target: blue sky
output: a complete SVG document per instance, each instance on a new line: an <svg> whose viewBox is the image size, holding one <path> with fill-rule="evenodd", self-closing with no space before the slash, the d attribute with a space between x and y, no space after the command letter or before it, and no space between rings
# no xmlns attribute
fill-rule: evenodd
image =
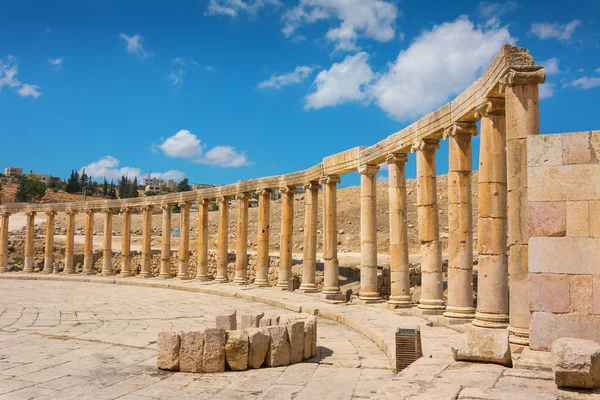
<svg viewBox="0 0 600 400"><path fill-rule="evenodd" d="M600 79L600 2L572 0L567 8L562 1L514 1L504 2L458 1L310 0L248 0L112 1L108 0L2 1L0 17L0 164L67 178L70 170L85 167L94 178L156 174L168 178L189 177L191 182L223 184L256 177L292 172L314 166L325 156L359 145L371 145L442 105L473 82L505 41L528 48L538 63L546 65L547 82L541 89L541 128L544 133L599 129ZM438 173L447 172L447 148L443 142L438 155ZM343 178L343 185L359 183L355 173ZM414 176L414 161L410 160L409 175ZM478 142L474 146L475 166ZM379 179L386 180L383 168Z"/></svg>

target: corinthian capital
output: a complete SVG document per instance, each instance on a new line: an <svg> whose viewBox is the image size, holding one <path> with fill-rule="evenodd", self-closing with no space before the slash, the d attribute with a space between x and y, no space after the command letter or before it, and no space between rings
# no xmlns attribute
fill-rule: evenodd
<svg viewBox="0 0 600 400"><path fill-rule="evenodd" d="M337 184L341 183L341 178L337 175L325 175L320 178L321 185L322 184Z"/></svg>
<svg viewBox="0 0 600 400"><path fill-rule="evenodd" d="M500 98L487 98L486 100L475 107L474 116L478 120L489 115L500 115L504 113L504 99Z"/></svg>
<svg viewBox="0 0 600 400"><path fill-rule="evenodd" d="M439 149L440 146L439 139L418 139L413 142L413 143L411 147L411 152L430 150L434 150Z"/></svg>
<svg viewBox="0 0 600 400"><path fill-rule="evenodd" d="M358 170L359 174L369 176L375 176L380 169L381 168L377 165L368 164L360 166L359 165Z"/></svg>
<svg viewBox="0 0 600 400"><path fill-rule="evenodd" d="M505 87L509 87L523 85L543 84L545 81L546 72L542 66L532 66L517 70L510 68L499 82L500 86L499 88L501 93L505 91Z"/></svg>
<svg viewBox="0 0 600 400"><path fill-rule="evenodd" d="M280 193L285 194L292 194L296 192L296 186L283 186L279 188Z"/></svg>
<svg viewBox="0 0 600 400"><path fill-rule="evenodd" d="M261 196L270 196L273 192L274 191L270 188L265 188L257 191L257 193Z"/></svg>
<svg viewBox="0 0 600 400"><path fill-rule="evenodd" d="M311 181L306 183L302 186L307 190L317 190L321 188L321 184L317 181Z"/></svg>
<svg viewBox="0 0 600 400"><path fill-rule="evenodd" d="M477 136L477 127L475 123L467 122L456 122L451 125L444 130L443 135L444 140L457 135L470 135Z"/></svg>
<svg viewBox="0 0 600 400"><path fill-rule="evenodd" d="M226 196L222 196L222 197L217 198L217 202L220 204L228 204L230 198Z"/></svg>
<svg viewBox="0 0 600 400"><path fill-rule="evenodd" d="M386 163L389 164L393 164L404 163L408 161L408 154L406 153L391 153L393 154L389 154L386 158Z"/></svg>
<svg viewBox="0 0 600 400"><path fill-rule="evenodd" d="M24 214L29 217L32 216L34 216L38 213L35 211L26 211Z"/></svg>
<svg viewBox="0 0 600 400"><path fill-rule="evenodd" d="M52 216L52 217L56 215L57 213L57 212L53 210L51 211L47 211L45 212L47 216Z"/></svg>
<svg viewBox="0 0 600 400"><path fill-rule="evenodd" d="M236 198L239 202L240 201L246 200L251 198L251 194L247 192L236 193Z"/></svg>

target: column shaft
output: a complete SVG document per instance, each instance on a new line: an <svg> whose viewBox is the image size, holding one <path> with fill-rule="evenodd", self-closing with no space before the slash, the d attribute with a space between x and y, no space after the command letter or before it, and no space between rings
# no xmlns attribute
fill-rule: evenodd
<svg viewBox="0 0 600 400"><path fill-rule="evenodd" d="M228 265L228 239L229 235L228 231L229 221L229 204L230 202L228 197L221 197L219 200L219 224L218 228L217 263L217 276L215 277L215 281L220 282L228 282L228 273L227 269Z"/></svg>
<svg viewBox="0 0 600 400"><path fill-rule="evenodd" d="M112 223L113 211L110 209L106 209L104 212L104 226L103 249L103 267L101 273L102 276L106 276L113 275L112 268Z"/></svg>
<svg viewBox="0 0 600 400"><path fill-rule="evenodd" d="M165 204L161 206L162 212L162 226L161 249L161 260L159 277L165 279L170 277L170 272L171 266L170 262L171 256L171 228L172 206L171 204Z"/></svg>
<svg viewBox="0 0 600 400"><path fill-rule="evenodd" d="M94 275L93 266L93 242L94 220L94 210L87 210L86 213L85 223L84 250L84 262L83 269L82 273L86 275Z"/></svg>
<svg viewBox="0 0 600 400"><path fill-rule="evenodd" d="M377 272L377 232L376 209L376 175L380 166L372 165L365 165L358 168L361 178L361 243L360 289L359 298L370 302L381 300L381 296L378 291Z"/></svg>
<svg viewBox="0 0 600 400"><path fill-rule="evenodd" d="M30 211L25 213L26 217L26 234L25 245L24 262L24 266L23 273L33 273L33 265L34 243L34 219L37 212Z"/></svg>
<svg viewBox="0 0 600 400"><path fill-rule="evenodd" d="M122 256L120 277L127 277L132 276L131 269L130 243L131 241L131 209L127 208L121 209L122 215Z"/></svg>
<svg viewBox="0 0 600 400"><path fill-rule="evenodd" d="M409 261L407 221L406 165L405 164L408 159L407 154L400 153L388 156L386 160L388 164L389 194L389 213L390 245L390 274L391 282L389 303L399 307L411 307L413 303L410 291Z"/></svg>
<svg viewBox="0 0 600 400"><path fill-rule="evenodd" d="M150 271L152 255L151 243L152 225L152 213L153 209L152 206L145 206L143 209L142 236L142 250L141 269L139 275L140 277L147 278L151 276L151 271Z"/></svg>
<svg viewBox="0 0 600 400"><path fill-rule="evenodd" d="M189 279L188 271L189 249L189 241L190 203L180 203L180 237L178 271L176 279Z"/></svg>
<svg viewBox="0 0 600 400"><path fill-rule="evenodd" d="M248 231L248 213L249 199L250 197L248 193L241 193L236 196L237 202L237 223L236 252L235 275L233 282L237 284L247 284L247 273L248 257L247 253Z"/></svg>
<svg viewBox="0 0 600 400"><path fill-rule="evenodd" d="M198 233L197 254L198 262L195 280L205 281L209 280L208 275L208 211L209 201L206 199L201 199L198 203L199 210L198 211Z"/></svg>
<svg viewBox="0 0 600 400"><path fill-rule="evenodd" d="M270 223L270 197L272 193L272 189L266 189L259 192L259 209L258 232L258 245L257 254L256 275L254 284L258 286L270 286L268 277L269 263L269 245Z"/></svg>
<svg viewBox="0 0 600 400"><path fill-rule="evenodd" d="M0 273L7 272L8 268L8 226L10 213L6 212L2 212L0 215Z"/></svg>
<svg viewBox="0 0 600 400"><path fill-rule="evenodd" d="M73 260L74 241L75 221L75 217L76 213L72 211L66 211L66 227L65 250L65 257L63 273L66 274L75 274Z"/></svg>
<svg viewBox="0 0 600 400"><path fill-rule="evenodd" d="M479 174L478 221L478 249L479 253L478 272L478 290L477 311L472 325L487 328L507 328L509 319L508 290L507 230L507 195L506 182L507 178L506 161L506 129L504 109L504 101L500 99L489 99L476 109L481 118L481 128Z"/></svg>
<svg viewBox="0 0 600 400"><path fill-rule="evenodd" d="M435 151L439 146L439 140L424 139L414 143L412 150L416 151L417 167L417 200L418 222L418 235L421 248L421 263L422 283L420 303L418 307L425 313L439 313L445 309L443 297L443 281L441 244L439 238L435 153Z"/></svg>
<svg viewBox="0 0 600 400"><path fill-rule="evenodd" d="M449 229L448 250L448 299L447 310L444 315L449 318L470 319L474 318L473 295L473 245L472 212L471 178L472 172L472 136L477 134L477 127L474 123L458 122L444 131L444 138L449 140L448 206Z"/></svg>
<svg viewBox="0 0 600 400"><path fill-rule="evenodd" d="M53 254L54 248L54 234L55 218L56 212L52 211L46 213L46 222L45 243L45 247L44 268L42 272L48 274L52 273L54 268L54 258Z"/></svg>
<svg viewBox="0 0 600 400"><path fill-rule="evenodd" d="M545 76L543 69L532 72L524 72L510 71L506 77L505 101L506 113L507 167L508 238L509 253L508 264L510 283L510 343L525 345L529 345L529 321L530 317L529 306L528 253L528 238L527 159L527 137L540 134L539 119L539 99L538 84L544 82Z"/></svg>
<svg viewBox="0 0 600 400"><path fill-rule="evenodd" d="M304 232L303 267L303 274L300 289L306 292L317 292L316 277L317 230L318 218L318 191L321 186L319 182L309 182L303 186L306 190L305 195L305 209Z"/></svg>
<svg viewBox="0 0 600 400"><path fill-rule="evenodd" d="M340 176L335 175L329 175L322 178L321 183L324 184L324 239L323 244L324 272L324 286L322 290L322 294L325 298L336 299L341 295L341 291L339 287L339 262L337 258L337 184L341 182Z"/></svg>
<svg viewBox="0 0 600 400"><path fill-rule="evenodd" d="M294 194L297 188L285 186L279 189L282 194L281 208L282 209L280 240L280 260L277 286L287 288L289 279L292 277L292 257L293 235Z"/></svg>

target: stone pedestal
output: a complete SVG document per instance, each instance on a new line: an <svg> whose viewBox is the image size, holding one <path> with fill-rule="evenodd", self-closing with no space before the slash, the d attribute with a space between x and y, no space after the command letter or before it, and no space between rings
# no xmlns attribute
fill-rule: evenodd
<svg viewBox="0 0 600 400"><path fill-rule="evenodd" d="M382 298L378 291L377 278L377 232L376 209L376 175L379 170L379 166L375 165L363 165L358 168L361 178L361 245L360 286L359 298L364 301L369 302L380 302Z"/></svg>
<svg viewBox="0 0 600 400"><path fill-rule="evenodd" d="M280 260L277 287L288 288L288 282L292 275L292 248L293 244L292 240L293 230L294 196L296 189L297 188L285 186L279 189L282 196L281 202L282 206L281 233L280 236Z"/></svg>
<svg viewBox="0 0 600 400"><path fill-rule="evenodd" d="M313 181L303 185L306 190L305 195L305 209L304 232L303 267L303 271L302 282L299 290L306 292L317 292L316 279L316 263L317 241L318 205L318 191L321 186L319 182Z"/></svg>
<svg viewBox="0 0 600 400"><path fill-rule="evenodd" d="M105 219L104 220L104 226L103 249L103 267L101 273L102 276L108 276L113 275L112 268L112 223L113 211L110 209L103 210Z"/></svg>
<svg viewBox="0 0 600 400"><path fill-rule="evenodd" d="M161 257L160 272L158 276L160 278L166 279L171 277L171 271L170 273L171 266L170 262L171 254L171 228L172 208L172 204L164 204L161 206L162 212L162 226L161 249Z"/></svg>
<svg viewBox="0 0 600 400"><path fill-rule="evenodd" d="M89 209L85 211L86 215L85 221L84 246L84 261L82 274L86 275L95 275L93 268L93 242L94 220L94 210Z"/></svg>
<svg viewBox="0 0 600 400"><path fill-rule="evenodd" d="M236 250L235 277L234 278L233 283L243 285L247 284L247 274L248 256L247 252L248 234L248 204L251 195L247 193L241 193L236 196L237 202L237 227Z"/></svg>
<svg viewBox="0 0 600 400"><path fill-rule="evenodd" d="M7 272L8 268L8 230L10 213L6 212L2 212L0 215L0 273Z"/></svg>
<svg viewBox="0 0 600 400"><path fill-rule="evenodd" d="M324 286L321 292L323 298L327 300L342 300L343 296L339 287L339 262L337 256L337 186L341 181L340 177L336 175L328 175L321 178L321 182L324 186L324 234L323 247L324 269Z"/></svg>
<svg viewBox="0 0 600 400"><path fill-rule="evenodd" d="M220 283L228 282L227 268L228 264L228 242L229 210L229 197L222 197L218 199L219 209L218 243L217 256L217 273L215 279L216 282L222 282Z"/></svg>
<svg viewBox="0 0 600 400"><path fill-rule="evenodd" d="M505 329L490 329L475 327L477 326L466 325L466 332L455 340L452 346L453 355L455 360L460 361L470 361L494 363L510 367L512 366L511 350L508 341L508 331Z"/></svg>
<svg viewBox="0 0 600 400"><path fill-rule="evenodd" d="M270 286L268 278L269 258L269 237L270 227L269 223L270 215L270 197L272 193L272 189L265 189L258 192L259 194L259 205L258 236L257 262L256 269L256 275L254 283L257 286Z"/></svg>
<svg viewBox="0 0 600 400"><path fill-rule="evenodd" d="M74 240L75 221L75 217L76 213L73 211L66 211L66 227L65 250L65 265L63 270L63 274L74 274L73 256Z"/></svg>
<svg viewBox="0 0 600 400"><path fill-rule="evenodd" d="M198 240L197 251L198 263L195 280L206 281L209 279L208 274L208 207L209 203L208 199L202 199L198 201Z"/></svg>
<svg viewBox="0 0 600 400"><path fill-rule="evenodd" d="M391 279L390 292L388 303L396 307L412 307L413 303L410 291L409 262L408 243L407 220L406 168L405 164L408 159L408 155L404 153L390 154L386 159L388 166L389 190L389 216L390 238L390 275Z"/></svg>
<svg viewBox="0 0 600 400"><path fill-rule="evenodd" d="M54 233L55 219L56 211L51 211L46 213L45 251L44 264L44 268L42 272L48 274L53 273L54 258L53 254L54 246Z"/></svg>
<svg viewBox="0 0 600 400"><path fill-rule="evenodd" d="M182 280L189 279L188 271L189 249L189 237L190 207L190 203L180 203L180 240L178 256L178 271L176 279Z"/></svg>
<svg viewBox="0 0 600 400"><path fill-rule="evenodd" d="M121 230L122 238L121 265L120 277L127 277L131 276L130 253L131 231L131 208L121 208L122 218L122 232Z"/></svg>

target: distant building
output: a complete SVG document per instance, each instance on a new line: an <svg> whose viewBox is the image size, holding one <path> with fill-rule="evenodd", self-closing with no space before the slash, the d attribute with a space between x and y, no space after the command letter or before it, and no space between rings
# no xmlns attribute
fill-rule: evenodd
<svg viewBox="0 0 600 400"><path fill-rule="evenodd" d="M170 180L164 185L170 190L175 190L177 186L177 183L175 181L171 180Z"/></svg>
<svg viewBox="0 0 600 400"><path fill-rule="evenodd" d="M152 178L149 174L147 177L143 178L143 185L146 186L150 185L151 186L158 186L160 190L160 188L164 183L164 179L153 177Z"/></svg>
<svg viewBox="0 0 600 400"><path fill-rule="evenodd" d="M149 184L145 186L145 192L156 192L156 193L160 192L161 188L162 185L151 185Z"/></svg>
<svg viewBox="0 0 600 400"><path fill-rule="evenodd" d="M53 178L51 175L47 174L38 174L32 173L31 175L38 178L39 180L47 186L49 183Z"/></svg>
<svg viewBox="0 0 600 400"><path fill-rule="evenodd" d="M17 176L22 176L23 174L23 170L22 168L12 167L6 167L4 170L4 175L8 177Z"/></svg>

